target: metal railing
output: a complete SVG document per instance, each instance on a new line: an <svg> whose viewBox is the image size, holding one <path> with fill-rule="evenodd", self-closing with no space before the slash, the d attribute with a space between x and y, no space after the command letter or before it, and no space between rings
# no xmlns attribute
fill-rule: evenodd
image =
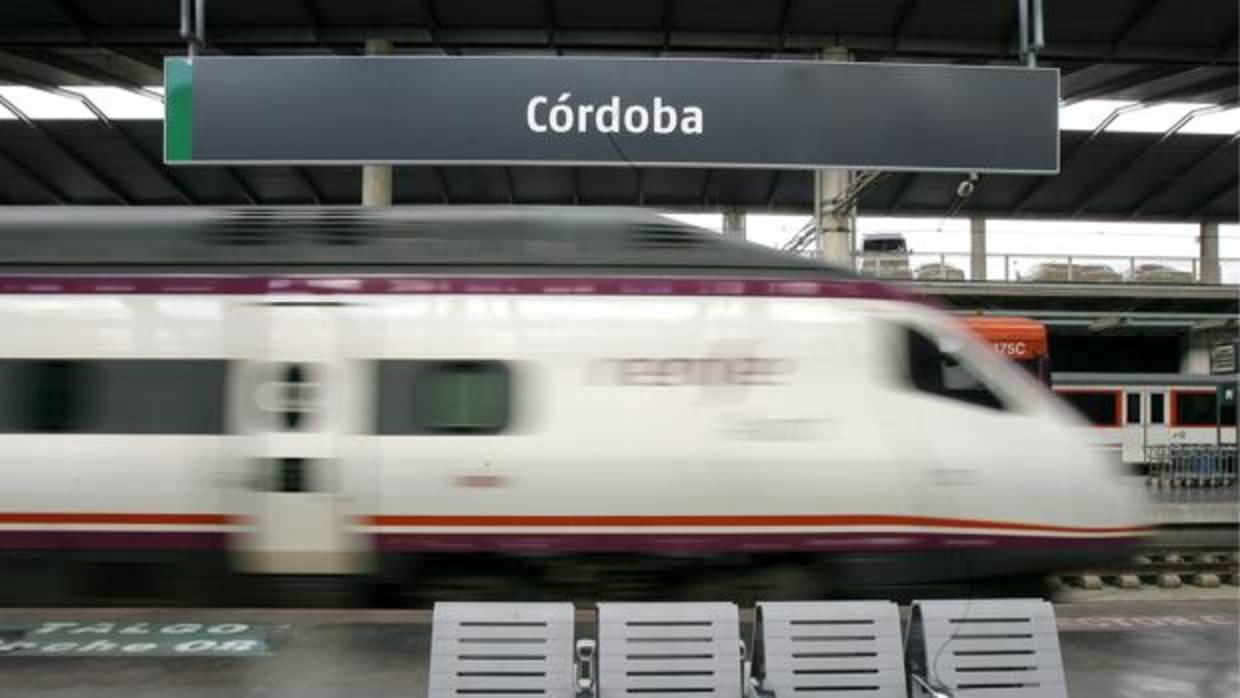
<svg viewBox="0 0 1240 698"><path fill-rule="evenodd" d="M1007 254L987 254L985 258L985 281L1041 283L1107 283L1192 284L1201 283L1200 259L1193 257L1086 255ZM855 269L862 274L884 279L903 279L921 281L963 281L982 280L973 278L972 259L969 253L934 252L893 253L859 252L854 255ZM1240 258L1220 259L1220 283L1240 285Z"/></svg>
<svg viewBox="0 0 1240 698"><path fill-rule="evenodd" d="M1208 445L1173 444L1145 447L1145 458L1148 465L1148 484L1160 488L1232 487L1237 484L1237 448L1236 444Z"/></svg>

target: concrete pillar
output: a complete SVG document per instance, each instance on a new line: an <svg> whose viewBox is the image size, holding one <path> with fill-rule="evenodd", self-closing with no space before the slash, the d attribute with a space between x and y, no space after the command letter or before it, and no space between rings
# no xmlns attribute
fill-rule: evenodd
<svg viewBox="0 0 1240 698"><path fill-rule="evenodd" d="M364 165L362 172L362 206L392 206L392 185L393 169L391 165ZM393 50L393 42L389 40L367 40L365 49L366 55L390 55Z"/></svg>
<svg viewBox="0 0 1240 698"><path fill-rule="evenodd" d="M855 220L855 204L846 202L853 178L853 171L838 169L821 169L815 171L814 186L814 205L813 216L819 239L819 249L824 261L851 268L853 263ZM837 62L850 61L852 56L843 47L833 47L824 50L820 55L820 60Z"/></svg>
<svg viewBox="0 0 1240 698"><path fill-rule="evenodd" d="M1202 222L1200 226L1199 239L1199 280L1203 283L1217 284L1221 280L1219 253L1219 224L1215 222Z"/></svg>
<svg viewBox="0 0 1240 698"><path fill-rule="evenodd" d="M979 216L970 218L970 277L972 281L985 281L987 277L987 248L986 219Z"/></svg>
<svg viewBox="0 0 1240 698"><path fill-rule="evenodd" d="M727 237L740 240L746 239L746 213L744 209L740 208L731 207L723 209L722 230L723 234Z"/></svg>

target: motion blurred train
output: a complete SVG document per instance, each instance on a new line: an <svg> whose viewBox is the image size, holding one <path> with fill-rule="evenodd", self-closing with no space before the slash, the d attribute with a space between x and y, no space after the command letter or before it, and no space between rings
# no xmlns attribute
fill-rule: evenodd
<svg viewBox="0 0 1240 698"><path fill-rule="evenodd" d="M84 565L173 560L184 570L205 559L223 559L234 573L352 575L419 569L389 562L429 556L634 555L828 560L835 582L857 584L1035 574L1087 558L1109 557L1150 531L1141 493L1078 435L1079 418L1035 379L998 356L944 313L892 287L643 212L619 209L451 207L367 212L342 210L7 209L0 227L0 473L0 563L8 573L44 571L61 559Z"/></svg>

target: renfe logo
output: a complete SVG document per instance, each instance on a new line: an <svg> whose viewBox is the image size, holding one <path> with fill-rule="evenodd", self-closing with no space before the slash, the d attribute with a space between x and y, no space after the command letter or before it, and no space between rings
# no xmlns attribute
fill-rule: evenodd
<svg viewBox="0 0 1240 698"><path fill-rule="evenodd" d="M572 93L564 91L554 101L546 95L535 96L529 100L526 111L527 125L530 131L537 133L597 132L606 134L617 133L641 134L650 131L656 134L666 135L677 132L687 135L701 135L704 128L703 110L697 106L678 107L665 103L661 97L654 97L652 105L640 104L623 105L620 97L613 95L607 103L601 105L589 104L570 104Z"/></svg>
<svg viewBox="0 0 1240 698"><path fill-rule="evenodd" d="M730 386L776 385L784 382L784 377L793 371L793 361L786 359L751 357L723 358L647 358L601 359L594 362L590 369L591 383L608 383L629 386Z"/></svg>

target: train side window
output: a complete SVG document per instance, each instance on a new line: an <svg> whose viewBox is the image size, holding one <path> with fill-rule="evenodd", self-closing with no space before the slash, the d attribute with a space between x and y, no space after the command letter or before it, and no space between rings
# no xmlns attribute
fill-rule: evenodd
<svg viewBox="0 0 1240 698"><path fill-rule="evenodd" d="M908 365L908 375L913 387L919 391L984 407L1001 410L1004 406L997 396L987 388L972 368L955 354L944 352L936 341L918 331L905 328Z"/></svg>
<svg viewBox="0 0 1240 698"><path fill-rule="evenodd" d="M89 419L88 401L91 394L91 369L87 361L58 359L45 360L18 360L6 362L14 388L11 394L13 419L12 432L57 433L82 431L87 427Z"/></svg>
<svg viewBox="0 0 1240 698"><path fill-rule="evenodd" d="M1165 424L1165 401L1164 394L1160 393L1152 393L1150 396L1150 413L1149 424Z"/></svg>
<svg viewBox="0 0 1240 698"><path fill-rule="evenodd" d="M423 434L497 434L509 430L512 416L513 382L510 368L503 362L483 360L458 360L454 361L379 361L378 386L377 433L394 435Z"/></svg>
<svg viewBox="0 0 1240 698"><path fill-rule="evenodd" d="M1118 391L1104 391L1074 390L1058 393L1091 423L1098 426L1120 426Z"/></svg>
<svg viewBox="0 0 1240 698"><path fill-rule="evenodd" d="M1140 411L1141 397L1139 393L1128 393L1126 397L1126 423L1131 424L1141 424L1141 419Z"/></svg>
<svg viewBox="0 0 1240 698"><path fill-rule="evenodd" d="M0 361L0 432L16 433L167 434L220 434L224 428L224 392L227 364L217 359L13 359Z"/></svg>
<svg viewBox="0 0 1240 698"><path fill-rule="evenodd" d="M1216 412L1217 396L1214 392L1174 392L1176 424L1187 426L1214 426L1217 422L1217 416Z"/></svg>

